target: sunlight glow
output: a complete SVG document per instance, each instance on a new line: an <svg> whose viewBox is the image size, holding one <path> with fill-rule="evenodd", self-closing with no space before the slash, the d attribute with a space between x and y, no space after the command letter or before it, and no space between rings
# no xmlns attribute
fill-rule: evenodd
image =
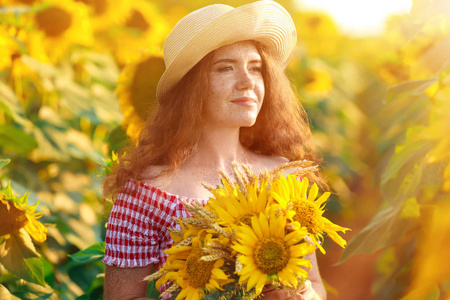
<svg viewBox="0 0 450 300"><path fill-rule="evenodd" d="M350 0L297 0L299 9L313 10L326 13L332 17L342 32L357 36L377 35L383 32L385 22L391 15L409 13L412 5L412 0L382 0L372 1Z"/></svg>

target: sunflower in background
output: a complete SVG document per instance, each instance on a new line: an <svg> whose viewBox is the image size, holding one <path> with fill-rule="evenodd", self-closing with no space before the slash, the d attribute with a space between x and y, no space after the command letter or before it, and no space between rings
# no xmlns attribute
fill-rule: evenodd
<svg viewBox="0 0 450 300"><path fill-rule="evenodd" d="M322 57L331 58L335 57L338 52L338 47L341 37L334 23L331 18L324 14L315 12L298 12L292 17L297 28L302 28L298 32L298 41L305 44L305 49L306 47L308 57Z"/></svg>
<svg viewBox="0 0 450 300"><path fill-rule="evenodd" d="M333 87L333 81L331 76L328 71L324 68L316 67L310 67L301 73L301 77L302 89L314 95L319 96L327 96L330 92Z"/></svg>
<svg viewBox="0 0 450 300"><path fill-rule="evenodd" d="M103 49L107 50L111 49L119 65L123 66L128 63L135 61L139 56L139 51L143 49L162 48L162 44L170 29L163 16L159 11L158 7L154 3L143 0L136 0L131 2L131 7L127 8L126 17L121 25L111 27L102 31L98 31L96 35Z"/></svg>
<svg viewBox="0 0 450 300"><path fill-rule="evenodd" d="M51 62L56 63L62 58L73 45L91 46L92 42L92 30L87 7L83 3L75 2L71 0L47 0L45 1L27 1L30 6L30 10L16 15L17 22L21 23L25 28L29 28L36 32L40 32L44 37L41 45L48 54ZM9 1L17 4L19 1ZM19 3L23 4L23 1Z"/></svg>
<svg viewBox="0 0 450 300"><path fill-rule="evenodd" d="M37 88L40 94L44 94L39 77L36 72L30 69L26 63L26 59L30 57L41 62L48 62L49 59L42 45L44 38L42 33L20 27L20 23L16 26L8 24L9 22L14 23L11 18L6 17L0 27L0 69L6 71L3 73L4 79L13 89L18 99L22 101L30 96L27 94L32 92ZM32 84L34 88L30 89L26 88L27 84Z"/></svg>
<svg viewBox="0 0 450 300"><path fill-rule="evenodd" d="M158 104L156 96L156 90L159 79L165 70L165 66L162 54L156 50L144 50L139 53L139 57L133 62L125 66L118 80L118 86L116 90L124 117L122 124L126 130L127 135L131 137L133 141L137 140L146 120L150 117L155 110Z"/></svg>
<svg viewBox="0 0 450 300"><path fill-rule="evenodd" d="M131 1L127 1L121 0L117 1L111 0L75 0L73 1L84 3L88 8L90 12L90 16L92 25L94 31L107 29L112 26L116 26L124 23L129 12L131 7Z"/></svg>

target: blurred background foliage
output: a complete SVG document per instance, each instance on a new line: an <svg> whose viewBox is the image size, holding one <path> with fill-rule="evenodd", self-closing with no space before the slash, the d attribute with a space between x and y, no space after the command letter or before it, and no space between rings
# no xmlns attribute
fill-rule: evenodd
<svg viewBox="0 0 450 300"><path fill-rule="evenodd" d="M450 5L448 0L414 0L410 14L391 16L383 35L357 39L341 33L330 17L322 13L300 10L293 0L278 1L290 12L298 29L298 46L287 71L309 116L315 139L324 157L323 170L329 178L335 195L328 205L328 217L354 231L344 237L350 241L347 250L343 251L326 244L328 255L319 257L322 275L330 292L329 299L446 299L450 296L450 268L443 261L450 243L450 136L447 131L450 125ZM122 146L135 140L144 120L150 116L157 106L155 95L157 82L164 69L162 46L166 36L179 19L188 13L214 1L184 0L149 1L143 0L3 0L0 9L0 159L1 200L25 199L44 213L40 220L48 229L46 242L36 243L32 258L37 260L32 277L6 266L4 251L0 248L0 299L102 299L104 267L100 261L103 255L105 226L111 204L101 197L101 174L107 171ZM0 237L0 243L28 234L21 230ZM223 1L234 7L250 1ZM5 193L9 181L13 192Z"/></svg>

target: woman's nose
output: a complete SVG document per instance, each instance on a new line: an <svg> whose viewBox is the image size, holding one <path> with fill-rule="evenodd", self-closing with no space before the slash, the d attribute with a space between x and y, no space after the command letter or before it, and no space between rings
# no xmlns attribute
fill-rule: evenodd
<svg viewBox="0 0 450 300"><path fill-rule="evenodd" d="M246 70L239 73L239 77L237 83L237 87L239 90L244 89L253 89L254 85L254 81L253 79L247 70Z"/></svg>

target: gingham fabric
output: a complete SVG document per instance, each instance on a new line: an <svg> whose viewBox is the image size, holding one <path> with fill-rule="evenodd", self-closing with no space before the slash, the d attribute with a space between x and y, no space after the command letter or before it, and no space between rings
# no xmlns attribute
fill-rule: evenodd
<svg viewBox="0 0 450 300"><path fill-rule="evenodd" d="M168 228L180 227L171 217L181 218L190 216L180 200L186 200L189 204L195 200L165 192L158 188L149 185L144 182L137 182L130 178L119 192L109 217L105 242L105 255L102 262L110 266L115 265L123 268L142 267L154 263L157 269L161 268L167 259L167 255L163 251L169 248L172 244ZM196 199L203 204L207 204L207 199ZM161 291L165 290L168 286L162 286Z"/></svg>

